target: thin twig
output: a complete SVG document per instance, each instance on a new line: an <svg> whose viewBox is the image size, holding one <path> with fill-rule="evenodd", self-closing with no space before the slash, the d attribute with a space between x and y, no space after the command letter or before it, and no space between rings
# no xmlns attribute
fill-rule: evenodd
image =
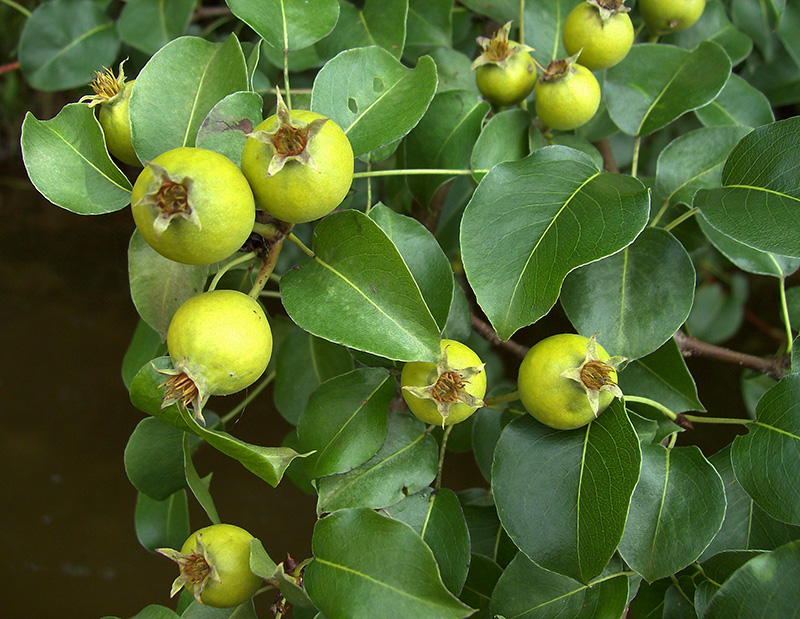
<svg viewBox="0 0 800 619"><path fill-rule="evenodd" d="M608 139L605 138L591 143L595 146L602 156L604 169L612 173L619 173L620 171L616 161Z"/></svg>
<svg viewBox="0 0 800 619"><path fill-rule="evenodd" d="M786 369L789 362L788 357L770 357L766 358L754 356L704 342L687 335L681 331L677 331L673 338L684 356L696 355L713 358L724 362L733 363L761 372L779 380L787 374Z"/></svg>
<svg viewBox="0 0 800 619"><path fill-rule="evenodd" d="M508 350L523 359L527 353L529 348L512 340L502 341L498 336L494 329L490 325L479 318L472 313L471 318L472 327L483 337L493 344Z"/></svg>
<svg viewBox="0 0 800 619"><path fill-rule="evenodd" d="M17 60L16 62L7 63L7 64L0 65L0 75L14 71L20 68L20 64Z"/></svg>
<svg viewBox="0 0 800 619"><path fill-rule="evenodd" d="M192 22L200 21L205 19L216 18L222 16L226 16L231 14L231 10L227 7L210 6L208 7L200 7L196 9L192 17Z"/></svg>

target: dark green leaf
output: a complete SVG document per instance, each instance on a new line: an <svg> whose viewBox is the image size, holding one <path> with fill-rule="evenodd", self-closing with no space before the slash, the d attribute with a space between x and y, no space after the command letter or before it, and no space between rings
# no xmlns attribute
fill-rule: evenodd
<svg viewBox="0 0 800 619"><path fill-rule="evenodd" d="M691 259L681 243L670 232L652 227L644 230L632 244L618 253L574 270L565 280L561 298L562 306L576 330L586 337L598 332L598 341L611 355L622 355L632 360L649 354L664 344L686 320L692 307L695 283L695 272Z"/></svg>
<svg viewBox="0 0 800 619"><path fill-rule="evenodd" d="M703 41L693 52L662 44L648 44L634 45L624 60L607 71L604 92L610 115L615 124L627 134L638 136L648 135L670 123L688 111L698 108L714 100L724 86L730 74L731 62L722 47L712 41Z"/></svg>
<svg viewBox="0 0 800 619"><path fill-rule="evenodd" d="M188 299L202 292L205 286L208 270L208 265L189 265L176 262L162 256L149 246L141 235L136 230L130 240L128 251L128 267L131 297L141 318L165 340L172 317L179 307Z"/></svg>
<svg viewBox="0 0 800 619"><path fill-rule="evenodd" d="M492 594L498 580L503 572L502 568L496 563L484 555L472 554L469 567L469 572L460 597L463 602L474 608L478 609L478 613L472 616L472 619L492 619L489 607Z"/></svg>
<svg viewBox="0 0 800 619"><path fill-rule="evenodd" d="M226 0L234 15L247 24L273 47L282 50L296 50L310 46L330 33L336 24L339 14L339 3L335 0L316 0L312 3L305 0L263 0L256 2L249 0Z"/></svg>
<svg viewBox="0 0 800 619"><path fill-rule="evenodd" d="M700 18L692 27L666 36L660 41L692 50L705 40L709 40L721 45L730 58L732 65L737 65L751 53L753 44L749 37L735 28L728 18L725 8L720 0L708 0Z"/></svg>
<svg viewBox="0 0 800 619"><path fill-rule="evenodd" d="M355 619L393 619L397 617L422 617L433 619L463 618L472 614L473 610L460 602L443 586L432 551L410 526L367 509L340 511L318 521L315 527L312 543L314 559L305 570L304 584L313 602L329 617Z"/></svg>
<svg viewBox="0 0 800 619"><path fill-rule="evenodd" d="M211 473L204 478L200 478L192 460L192 455L189 440L190 434L184 433L182 445L183 457L183 467L186 484L213 524L220 524L221 521L210 491Z"/></svg>
<svg viewBox="0 0 800 619"><path fill-rule="evenodd" d="M153 417L149 417L140 421L127 443L124 456L126 473L130 481L138 491L158 501L162 501L186 486L183 467L183 442L184 432Z"/></svg>
<svg viewBox="0 0 800 619"><path fill-rule="evenodd" d="M697 559L719 530L723 520L726 503L723 483L718 473L696 446L667 449L659 445L642 445L642 464L640 478L632 499L624 534L619 545L619 552L627 564L651 583L680 570Z"/></svg>
<svg viewBox="0 0 800 619"><path fill-rule="evenodd" d="M461 4L473 11L490 17L500 23L505 23L512 20L518 19L518 0L460 0Z"/></svg>
<svg viewBox="0 0 800 619"><path fill-rule="evenodd" d="M471 547L472 552L485 556L502 567L507 566L518 552L516 547L503 528L497 515L497 511L491 496L488 491L481 489L471 489L458 493L470 535Z"/></svg>
<svg viewBox="0 0 800 619"><path fill-rule="evenodd" d="M484 126L472 152L471 161L471 169L489 169L498 163L505 161L516 161L523 158L529 154L528 131L532 121L530 114L526 110L518 109L510 109L494 115ZM481 181L485 173L476 173L472 175L476 181Z"/></svg>
<svg viewBox="0 0 800 619"><path fill-rule="evenodd" d="M135 512L135 523L136 533L139 543L148 550L153 551L157 548L167 548L180 549L190 533L190 527L187 494L185 490L180 490L163 501L157 501L140 492L137 497Z"/></svg>
<svg viewBox="0 0 800 619"><path fill-rule="evenodd" d="M528 416L512 421L504 430L496 445L492 473L492 487L500 520L517 547L540 566L568 576L585 584L601 572L612 556L622 536L629 504L638 477L640 460L638 439L621 403L616 400L598 419L577 430L561 431L546 427Z"/></svg>
<svg viewBox="0 0 800 619"><path fill-rule="evenodd" d="M624 575L608 579L590 588L566 576L543 569L528 559L523 553L519 553L499 579L492 595L491 613L508 617L524 617L528 619L550 619L556 617L568 617L572 619L618 619L623 615L627 603L628 583Z"/></svg>
<svg viewBox="0 0 800 619"><path fill-rule="evenodd" d="M276 376L274 390L274 402L282 416L296 426L305 408L311 394L320 384L336 376L347 373L353 369L353 360L347 349L314 336L295 326L277 350L276 359Z"/></svg>
<svg viewBox="0 0 800 619"><path fill-rule="evenodd" d="M561 34L565 20L571 11L582 0L549 0L545 2L526 2L524 19L525 23L525 43L537 50L531 53L541 66L546 66L551 61L569 56L563 46ZM501 21L515 20L514 26L518 27L519 11L517 2L509 2L513 7L509 6L508 17Z"/></svg>
<svg viewBox="0 0 800 619"><path fill-rule="evenodd" d="M179 616L173 611L165 607L157 605L149 605L130 619L175 619Z"/></svg>
<svg viewBox="0 0 800 619"><path fill-rule="evenodd" d="M406 68L388 51L379 46L346 50L327 63L314 80L311 105L311 110L330 118L340 126L350 141L356 157L400 139L415 127L425 113L436 91L436 66L430 57L422 57L414 69Z"/></svg>
<svg viewBox="0 0 800 619"><path fill-rule="evenodd" d="M406 45L425 48L439 46L452 47L452 22L453 0L408 0L408 19Z"/></svg>
<svg viewBox="0 0 800 619"><path fill-rule="evenodd" d="M112 64L120 50L120 43L112 21L108 18L100 4L89 0L55 0L39 4L25 23L19 40L19 58L21 71L31 86L39 90L50 91L64 90L87 84L91 78L93 71Z"/></svg>
<svg viewBox="0 0 800 619"><path fill-rule="evenodd" d="M170 41L180 36L184 33L192 15L196 3L192 0L129 0L125 3L117 23L117 29L122 40L127 44L149 55L153 54Z"/></svg>
<svg viewBox="0 0 800 619"><path fill-rule="evenodd" d="M227 96L216 104L207 115L197 133L196 146L217 152L225 156L238 165L241 161L241 153L247 138L246 134L250 133L263 120L262 115L263 101L261 95L254 92L240 91Z"/></svg>
<svg viewBox="0 0 800 619"><path fill-rule="evenodd" d="M695 302L686 324L687 329L691 335L701 340L711 343L720 343L733 336L740 329L743 319L744 304L747 300L749 291L747 279L740 273L734 273L731 277L729 290L716 282L707 283L700 286L695 293Z"/></svg>
<svg viewBox="0 0 800 619"><path fill-rule="evenodd" d="M746 127L757 127L774 121L774 115L768 99L763 93L752 86L737 74L731 74L725 86L715 100L694 111L698 118L705 126L726 125L738 125Z"/></svg>
<svg viewBox="0 0 800 619"><path fill-rule="evenodd" d="M422 422L406 413L393 413L389 418L386 441L375 456L359 467L347 473L320 478L318 485L319 498L317 508L319 514L355 507L367 507L376 509L389 506L425 488L435 477L438 459L437 443L426 431Z"/></svg>
<svg viewBox="0 0 800 619"><path fill-rule="evenodd" d="M247 88L247 70L241 46L235 36L231 35L224 43L212 43L197 37L182 37L167 44L152 56L134 83L129 104L133 145L141 161L149 161L166 151L183 146L194 146L197 133L203 121L215 105L227 95Z"/></svg>
<svg viewBox="0 0 800 619"><path fill-rule="evenodd" d="M464 291L459 283L453 278L453 294L448 317L442 336L443 339L450 339L458 341L465 341L470 335L472 330L469 304L466 298Z"/></svg>
<svg viewBox="0 0 800 619"><path fill-rule="evenodd" d="M729 156L723 171L722 188L698 191L694 199L694 206L701 209L709 223L721 232L754 248L787 256L800 257L800 237L796 233L800 220L800 167L796 164L800 153L800 116L758 127L738 143Z"/></svg>
<svg viewBox="0 0 800 619"><path fill-rule="evenodd" d="M730 551L717 554L702 564L702 571L699 575L697 586L695 591L694 600L698 616L703 617L712 598L718 592L722 585L731 575L748 561L762 553L754 551Z"/></svg>
<svg viewBox="0 0 800 619"><path fill-rule="evenodd" d="M502 411L486 408L480 408L474 416L472 441L475 459L482 474L487 481L491 481L491 469L495 445L502 431L501 419Z"/></svg>
<svg viewBox="0 0 800 619"><path fill-rule="evenodd" d="M300 449L306 452L316 451L303 461L311 479L349 471L374 456L386 439L387 417L388 407L397 390L396 378L381 368L360 368L330 379L319 386L311 395L298 423L298 434Z"/></svg>
<svg viewBox="0 0 800 619"><path fill-rule="evenodd" d="M302 328L316 336L360 350L395 360L435 362L439 355L439 328L404 261L389 237L372 219L355 210L347 210L328 216L317 225L314 231L315 258L286 273L281 280L282 302L291 318Z"/></svg>
<svg viewBox="0 0 800 619"><path fill-rule="evenodd" d="M446 47L438 47L430 50L429 54L436 64L438 81L437 92L448 90L469 90L478 93L474 75L471 71L471 58L456 50Z"/></svg>
<svg viewBox="0 0 800 619"><path fill-rule="evenodd" d="M459 501L454 493L447 489L434 490L426 487L423 491L407 497L392 507L388 511L391 516L406 523L414 529L431 549L437 562L441 578L447 589L455 595L460 594L466 580L470 562L470 541L468 529Z"/></svg>
<svg viewBox="0 0 800 619"><path fill-rule="evenodd" d="M764 395L758 405L756 422L751 425L749 434L735 437L731 450L731 457L736 478L745 490L761 508L775 519L791 524L800 525L800 479L796 473L800 468L800 375L791 375L784 378Z"/></svg>
<svg viewBox="0 0 800 619"><path fill-rule="evenodd" d="M408 0L365 0L362 8L357 7L346 0L339 0L340 13L335 27L331 33L316 44L317 49L324 58L331 58L340 52L354 48L378 45L399 59L403 52L406 35L406 22L408 11Z"/></svg>
<svg viewBox="0 0 800 619"><path fill-rule="evenodd" d="M777 41L774 36L774 32L778 25L780 12L774 10L777 3L773 0L731 0L731 15L733 23L742 31L749 36L760 49L763 56L771 62L775 60L774 56L777 45ZM785 4L785 0L778 0L781 4Z"/></svg>
<svg viewBox="0 0 800 619"><path fill-rule="evenodd" d="M519 328L533 323L546 314L558 298L563 280L572 269L615 253L632 242L646 225L649 206L649 192L639 181L628 176L602 173L588 163L587 155L562 147L550 147L537 150L521 161L498 164L484 177L466 208L461 225L462 258L468 279L482 308L503 340L510 338Z"/></svg>
<svg viewBox="0 0 800 619"><path fill-rule="evenodd" d="M140 319L138 322L130 344L123 359L122 370L122 377L126 386L129 390L134 377L145 364L155 358L166 354L166 346L162 341L160 335Z"/></svg>
<svg viewBox="0 0 800 619"><path fill-rule="evenodd" d="M67 104L52 120L40 121L28 112L23 123L21 142L23 160L31 181L38 191L51 202L67 210L84 215L102 214L119 210L130 204L131 183L112 161L106 149L102 130L91 109L82 103Z"/></svg>

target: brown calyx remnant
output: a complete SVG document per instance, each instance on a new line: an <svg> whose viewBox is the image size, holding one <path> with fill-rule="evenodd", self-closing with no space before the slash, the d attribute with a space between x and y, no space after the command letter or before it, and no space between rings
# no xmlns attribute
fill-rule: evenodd
<svg viewBox="0 0 800 619"><path fill-rule="evenodd" d="M163 233L175 218L181 218L191 222L200 230L201 224L192 203L192 192L193 180L189 177L182 177L170 174L163 166L154 162L150 162L145 165L151 170L153 177L148 184L145 192L137 203L147 205L155 216L153 223L154 232L157 238Z"/></svg>
<svg viewBox="0 0 800 619"><path fill-rule="evenodd" d="M462 400L460 394L464 389L468 383L460 373L455 371L448 371L440 375L432 388L432 398L438 403L454 403Z"/></svg>
<svg viewBox="0 0 800 619"><path fill-rule="evenodd" d="M630 11L630 8L624 5L624 0L586 0L591 4L597 7L602 21L604 22L611 18L615 13L626 13Z"/></svg>
<svg viewBox="0 0 800 619"><path fill-rule="evenodd" d="M577 61L582 49L578 53L570 57L551 61L543 71L539 79L542 81L554 81L560 79L566 75L573 71L573 66Z"/></svg>
<svg viewBox="0 0 800 619"><path fill-rule="evenodd" d="M601 392L610 392L614 397L622 398L623 394L615 381L617 368L628 359L620 356L612 357L604 361L600 359L597 352L596 333L589 338L585 359L581 365L564 371L561 376L578 382L584 390L595 417L599 415L599 398Z"/></svg>
<svg viewBox="0 0 800 619"><path fill-rule="evenodd" d="M169 375L170 377L158 387L165 389L164 398L161 405L162 409L174 404L187 408L198 401L199 395L199 390L194 381L182 371L176 374L166 370L156 370L160 373Z"/></svg>
<svg viewBox="0 0 800 619"><path fill-rule="evenodd" d="M202 603L201 598L203 589L210 580L221 582L216 569L209 559L206 549L202 541L202 533L197 533L196 547L193 552L185 554L171 548L158 548L156 551L176 562L180 569L180 574L173 582L170 597L172 597L185 586L191 586L194 598L198 603Z"/></svg>
<svg viewBox="0 0 800 619"><path fill-rule="evenodd" d="M471 71L483 65L494 64L501 67L505 67L506 61L510 56L517 53L534 51L534 49L526 45L511 41L508 38L512 22L508 22L501 28L497 32L494 37L490 38L484 37L477 37L477 42L483 51L473 62L471 66Z"/></svg>
<svg viewBox="0 0 800 619"><path fill-rule="evenodd" d="M581 381L588 387L599 391L604 385L612 384L616 384L611 377L614 369L601 360L586 362L581 369Z"/></svg>

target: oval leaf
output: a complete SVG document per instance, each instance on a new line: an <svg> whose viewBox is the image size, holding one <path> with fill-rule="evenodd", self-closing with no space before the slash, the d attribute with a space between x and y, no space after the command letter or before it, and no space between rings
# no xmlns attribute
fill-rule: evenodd
<svg viewBox="0 0 800 619"><path fill-rule="evenodd" d="M124 456L126 474L136 489L157 501L163 501L179 490L185 488L186 484L184 474L183 443L184 432L153 417L148 417L139 422L126 445Z"/></svg>
<svg viewBox="0 0 800 619"><path fill-rule="evenodd" d="M38 191L54 204L72 212L87 215L101 214L119 210L130 204L131 183L112 161L106 149L102 130L92 110L82 103L67 104L52 120L40 121L28 111L22 126L21 146L23 159L31 181Z"/></svg>
<svg viewBox="0 0 800 619"><path fill-rule="evenodd" d="M800 468L800 375L791 375L786 377L764 394L758 404L756 419L747 435L735 437L731 450L731 457L735 475L742 487L755 501L762 508L774 518L783 522L800 526L800 479L796 473Z"/></svg>
<svg viewBox="0 0 800 619"><path fill-rule="evenodd" d="M214 106L226 96L247 88L247 72L243 53L236 36L232 35L223 43L212 43L197 37L181 37L167 44L151 57L135 81L129 104L133 146L141 161L149 161L166 151L183 146L194 146L197 133L203 121Z"/></svg>
<svg viewBox="0 0 800 619"><path fill-rule="evenodd" d="M247 139L247 135L263 120L262 116L263 98L255 92L241 91L227 96L214 106L203 121L197 133L196 146L217 152L225 156L240 166L242 150Z"/></svg>
<svg viewBox="0 0 800 619"><path fill-rule="evenodd" d="M540 566L570 577L584 584L601 572L612 556L622 536L629 504L638 477L640 460L638 439L621 403L616 400L602 415L583 428L570 431L553 430L526 415L507 425L496 445L492 473L492 486L500 521L517 547Z"/></svg>
<svg viewBox="0 0 800 619"><path fill-rule="evenodd" d="M339 14L339 3L335 0L315 0L311 2L306 0L225 0L233 14L248 25L274 48L282 50L295 50L307 47L324 37L335 27Z"/></svg>
<svg viewBox="0 0 800 619"><path fill-rule="evenodd" d="M367 509L340 511L316 522L312 543L314 559L305 570L304 583L310 597L317 607L329 617L347 617L351 619L394 619L399 616L439 619L454 619L469 617L475 611L459 601L443 586L432 551L410 526Z"/></svg>
<svg viewBox="0 0 800 619"><path fill-rule="evenodd" d="M561 302L568 317L578 332L587 337L599 332L598 341L612 354L634 359L641 357L657 349L666 342L685 321L691 310L694 296L695 272L691 259L681 243L670 233L662 229L646 228L632 244L618 253L575 270L564 281Z"/></svg>
<svg viewBox="0 0 800 619"><path fill-rule="evenodd" d="M345 0L339 0L340 12L335 28L329 35L317 43L316 47L322 57L331 58L339 53L348 49L378 45L399 59L403 52L406 36L406 25L409 7L408 0L364 0L362 9Z"/></svg>
<svg viewBox="0 0 800 619"><path fill-rule="evenodd" d="M143 547L152 552L157 548L180 548L191 532L190 527L188 503L188 497L185 490L181 490L162 501L157 501L142 493L138 493L135 510L135 528L138 541Z"/></svg>
<svg viewBox="0 0 800 619"><path fill-rule="evenodd" d="M693 49L705 40L710 40L722 46L730 58L733 65L737 65L750 54L753 44L749 37L734 26L728 18L725 7L719 0L709 0L706 5L700 18L692 27L669 35L663 38L662 42L672 44L689 49Z"/></svg>
<svg viewBox="0 0 800 619"><path fill-rule="evenodd" d="M760 126L774 121L774 115L769 101L763 93L752 86L745 80L736 74L731 74L725 86L718 96L710 103L694 111L697 117L705 126L726 125L738 125L751 128Z"/></svg>
<svg viewBox="0 0 800 619"><path fill-rule="evenodd" d="M315 78L310 109L334 120L342 129L350 140L355 157L400 139L415 127L425 113L436 91L436 66L430 57L422 57L414 69L405 68L388 50L374 46L344 51L327 63Z"/></svg>
<svg viewBox="0 0 800 619"><path fill-rule="evenodd" d="M650 582L673 574L696 560L713 538L722 524L726 506L723 482L718 474L696 446L667 449L659 445L642 445L642 465L640 478L632 499L624 534L619 546L619 552L626 563Z"/></svg>
<svg viewBox="0 0 800 619"><path fill-rule="evenodd" d="M125 4L117 22L117 28L121 38L128 45L149 55L153 54L170 41L184 34L194 11L195 4L194 0L128 0Z"/></svg>
<svg viewBox="0 0 800 619"><path fill-rule="evenodd" d="M476 142L471 157L471 168L476 169L489 169L498 163L506 161L516 161L523 158L529 154L528 131L531 126L532 120L530 115L526 110L518 109L511 109L496 114L487 122ZM472 176L479 182L485 174L477 173Z"/></svg>
<svg viewBox="0 0 800 619"><path fill-rule="evenodd" d="M541 149L521 161L498 164L483 179L466 208L461 225L462 258L467 277L482 308L503 340L507 340L520 328L533 323L546 314L557 300L564 278L572 269L615 253L633 241L648 221L649 193L639 181L628 176L602 173L583 159L549 159L550 149ZM554 146L560 153L576 151Z"/></svg>
<svg viewBox="0 0 800 619"><path fill-rule="evenodd" d="M353 348L395 360L436 362L439 355L439 329L418 287L396 247L381 228L371 219L358 211L348 210L328 216L317 225L314 231L315 258L286 273L280 281L283 305L296 324L314 335Z"/></svg>
<svg viewBox="0 0 800 619"><path fill-rule="evenodd" d="M796 232L800 223L800 167L797 162L800 157L800 117L794 117L757 128L741 140L730 154L723 170L722 188L698 191L694 199L694 206L700 209L712 227L740 242L760 250L800 258L800 236Z"/></svg>
<svg viewBox="0 0 800 619"><path fill-rule="evenodd" d="M662 44L645 44L633 46L625 59L607 71L604 89L604 93L611 118L622 131L630 135L640 136L647 135L667 125L685 113L706 104L715 99L724 86L730 74L731 62L722 47L712 41L704 41L692 52Z"/></svg>
<svg viewBox="0 0 800 619"><path fill-rule="evenodd" d="M546 66L550 61L569 56L564 48L561 35L566 18L574 7L579 4L581 0L549 0L545 2L524 2L525 42L536 50L532 54L541 66ZM511 0L503 0L503 2L480 2L489 5L495 11L501 11L501 6L495 7L491 5L512 5L502 9L503 14L509 16L498 21L502 23L511 20L517 20L519 10L516 3Z"/></svg>
<svg viewBox="0 0 800 619"><path fill-rule="evenodd" d="M383 444L386 436L388 406L395 395L397 387L395 378L382 368L361 368L333 378L321 384L311 395L306 408L299 420L298 432L300 450L316 452L303 461L310 478L345 472L363 463L374 455Z"/></svg>

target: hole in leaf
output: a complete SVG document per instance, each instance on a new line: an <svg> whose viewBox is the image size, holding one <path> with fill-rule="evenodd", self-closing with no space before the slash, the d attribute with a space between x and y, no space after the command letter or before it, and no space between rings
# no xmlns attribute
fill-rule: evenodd
<svg viewBox="0 0 800 619"><path fill-rule="evenodd" d="M402 485L401 491L404 496L408 496L409 495L409 491L407 487L404 485L403 487Z"/></svg>
<svg viewBox="0 0 800 619"><path fill-rule="evenodd" d="M358 106L354 98L350 97L349 99L348 97L348 107L350 111L354 114L358 114Z"/></svg>
<svg viewBox="0 0 800 619"><path fill-rule="evenodd" d="M383 80L376 76L373 80L373 90L377 93L383 92L384 86Z"/></svg>

